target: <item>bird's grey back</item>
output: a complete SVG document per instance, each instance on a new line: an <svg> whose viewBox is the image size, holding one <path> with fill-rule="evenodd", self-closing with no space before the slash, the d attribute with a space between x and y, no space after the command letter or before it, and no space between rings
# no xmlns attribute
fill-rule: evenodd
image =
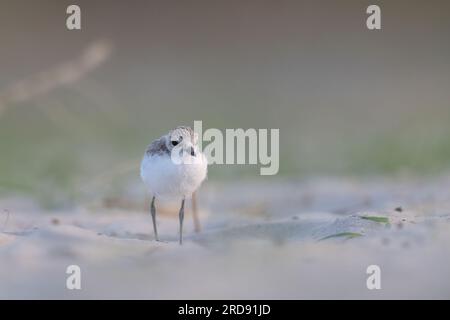
<svg viewBox="0 0 450 320"><path fill-rule="evenodd" d="M162 155L166 154L168 155L171 153L170 152L167 147L165 142L165 138L163 137L161 137L155 140L147 147L146 154L150 156L158 155Z"/></svg>

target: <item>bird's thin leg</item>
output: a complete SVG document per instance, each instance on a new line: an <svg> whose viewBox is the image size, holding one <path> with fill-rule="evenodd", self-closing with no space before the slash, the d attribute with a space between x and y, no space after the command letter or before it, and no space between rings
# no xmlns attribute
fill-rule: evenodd
<svg viewBox="0 0 450 320"><path fill-rule="evenodd" d="M181 203L181 207L179 213L180 230L179 231L179 240L180 246L182 243L182 232L183 228L184 210L185 198L183 198Z"/></svg>
<svg viewBox="0 0 450 320"><path fill-rule="evenodd" d="M154 234L156 242L157 241L159 241L157 230L156 221L156 217L155 200L155 196L153 196L151 203L151 213L153 224Z"/></svg>
<svg viewBox="0 0 450 320"><path fill-rule="evenodd" d="M195 191L192 195L192 210L194 225L194 229L196 233L200 232L201 230L200 220L198 214L198 210L196 193Z"/></svg>

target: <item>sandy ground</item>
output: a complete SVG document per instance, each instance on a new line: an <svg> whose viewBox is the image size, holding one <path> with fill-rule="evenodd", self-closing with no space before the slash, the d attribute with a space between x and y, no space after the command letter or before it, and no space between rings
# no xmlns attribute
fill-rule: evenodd
<svg viewBox="0 0 450 320"><path fill-rule="evenodd" d="M183 246L177 245L177 216L166 212L172 207L160 205L161 213L157 221L162 242L153 241L151 218L147 211L85 205L75 209L50 212L41 210L31 202L12 198L0 200L2 212L0 218L0 298L50 298L73 299L85 298L166 299L217 299L222 298L263 299L358 298L362 299L399 298L450 298L450 177L436 180L403 179L394 181L384 179L365 181L319 179L305 182L281 181L268 184L242 183L236 186L207 183L201 191L200 202L203 231L195 235L189 213L186 218L186 236ZM82 290L66 289L66 267L73 264L81 266ZM381 267L381 290L368 290L366 286L366 268L373 263Z"/></svg>

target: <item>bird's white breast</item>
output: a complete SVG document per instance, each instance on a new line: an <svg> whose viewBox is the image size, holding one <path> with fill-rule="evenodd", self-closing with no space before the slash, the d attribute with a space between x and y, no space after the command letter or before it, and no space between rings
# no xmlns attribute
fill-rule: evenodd
<svg viewBox="0 0 450 320"><path fill-rule="evenodd" d="M189 163L175 164L168 155L150 155L146 154L143 159L141 165L141 178L147 186L152 195L161 198L175 198L190 197L194 191L198 188L206 177L207 173L207 158L202 154L198 154L194 163Z"/></svg>

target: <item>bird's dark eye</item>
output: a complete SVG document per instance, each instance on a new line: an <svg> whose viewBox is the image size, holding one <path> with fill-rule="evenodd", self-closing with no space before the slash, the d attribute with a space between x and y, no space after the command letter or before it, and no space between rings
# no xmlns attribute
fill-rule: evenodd
<svg viewBox="0 0 450 320"><path fill-rule="evenodd" d="M171 143L174 147L175 146L180 142L176 141L171 141Z"/></svg>

